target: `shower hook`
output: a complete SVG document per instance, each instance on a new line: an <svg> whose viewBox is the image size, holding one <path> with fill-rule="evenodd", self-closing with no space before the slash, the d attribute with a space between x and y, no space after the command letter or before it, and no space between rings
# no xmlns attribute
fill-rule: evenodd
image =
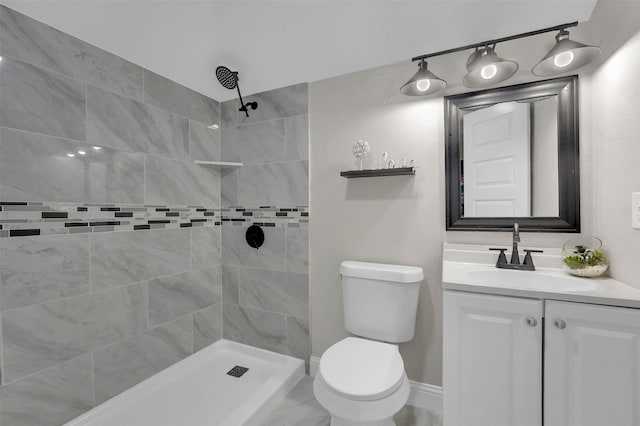
<svg viewBox="0 0 640 426"><path fill-rule="evenodd" d="M249 102L245 104L242 97L238 83L239 82L238 71L232 71L228 68L223 66L218 66L216 69L216 76L221 85L226 88L232 90L237 88L238 95L240 102L241 106L238 110L245 113L247 117L249 117L248 108L249 106L252 110L256 110L258 106L258 102Z"/></svg>

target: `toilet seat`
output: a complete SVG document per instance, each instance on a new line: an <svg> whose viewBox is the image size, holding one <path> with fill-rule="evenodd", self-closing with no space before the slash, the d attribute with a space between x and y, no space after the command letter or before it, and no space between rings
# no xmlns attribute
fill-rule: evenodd
<svg viewBox="0 0 640 426"><path fill-rule="evenodd" d="M401 385L405 376L404 369L404 364L396 345L352 337L348 337L335 344L325 351L321 358L318 371L320 377L329 390L346 399L361 401L369 401L383 398L395 392Z"/></svg>

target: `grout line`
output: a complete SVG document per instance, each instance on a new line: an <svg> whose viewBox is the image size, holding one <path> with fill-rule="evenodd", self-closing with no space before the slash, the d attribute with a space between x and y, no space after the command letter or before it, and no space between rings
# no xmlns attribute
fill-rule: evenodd
<svg viewBox="0 0 640 426"><path fill-rule="evenodd" d="M106 145L100 145L97 143L88 142L87 135L86 111L87 107L85 104L85 140L76 139L44 133L24 129L5 126L0 126L0 128L16 131L24 133L38 135L70 142L81 143L84 145L95 146L100 146L115 152L119 152L133 154L149 155L154 157L171 160L179 161L190 164L195 162L188 157L177 157L155 153L152 153L144 151L138 151L130 149L124 149L121 147L114 147Z"/></svg>
<svg viewBox="0 0 640 426"><path fill-rule="evenodd" d="M119 290L124 289L122 288L138 285L145 282L143 279L142 281L138 281L121 285L113 286L103 289L99 289L95 291L87 292L80 294L57 298L40 302L34 304L26 305L5 310L1 311L3 315L8 313L22 309L40 306L48 303L74 299L82 297L91 296L112 291Z"/></svg>
<svg viewBox="0 0 640 426"><path fill-rule="evenodd" d="M192 338L191 345L191 354L192 354L196 353L195 344L195 321L194 312L190 313L191 319L191 340Z"/></svg>
<svg viewBox="0 0 640 426"><path fill-rule="evenodd" d="M100 350L103 350L116 345L120 344L124 342L141 336L154 331L161 327L164 327L175 322L183 320L193 314L188 312L187 314L177 317L165 322L156 325L139 333L134 334L123 339L113 342L107 344L93 349L91 352L94 353ZM85 355L86 353L82 354Z"/></svg>
<svg viewBox="0 0 640 426"><path fill-rule="evenodd" d="M84 141L88 143L88 83L85 83L85 94L84 98L85 102L84 121L85 126L84 137Z"/></svg>
<svg viewBox="0 0 640 426"><path fill-rule="evenodd" d="M93 252L92 248L94 244L94 240L93 231L89 236L89 248L88 252L89 256L89 294L90 294L94 292L94 285L92 275L93 272L92 267L93 262L92 259L92 252Z"/></svg>
<svg viewBox="0 0 640 426"><path fill-rule="evenodd" d="M220 308L219 320L220 330L220 335L219 339L225 338L224 337L224 302L221 297Z"/></svg>
<svg viewBox="0 0 640 426"><path fill-rule="evenodd" d="M286 271L289 272L289 266L287 245L288 237L288 227L283 227L284 231L283 230L284 236L284 251L283 249L284 257L284 264L283 266Z"/></svg>
<svg viewBox="0 0 640 426"><path fill-rule="evenodd" d="M148 331L152 328L150 327L151 323L150 319L149 302L149 281L146 281L144 285L144 289L147 291L144 291L145 295L146 325L146 331Z"/></svg>
<svg viewBox="0 0 640 426"><path fill-rule="evenodd" d="M100 86L86 79L83 79L77 76L69 74L38 64L32 62L28 60L3 53L2 56L11 60L32 66L47 73L53 74L58 77L62 77L80 83L92 86L104 91L132 100L141 101L142 98L116 91L116 90ZM131 64L143 70L145 69L139 65L98 47L87 42L76 38L76 39L82 41L81 42L108 54L113 57ZM120 90L125 90L127 89L121 86Z"/></svg>
<svg viewBox="0 0 640 426"><path fill-rule="evenodd" d="M117 153L121 153L145 155L149 155L160 158L165 159L179 161L187 163L193 163L189 158L182 158L167 156L160 154L151 153L140 151L129 150L118 147L116 148L110 146L94 144L86 140L73 139L66 137L59 136L17 128L4 126L0 126L0 128L19 132L29 134L43 136L68 142L79 143L90 146L100 146L104 149L108 149Z"/></svg>
<svg viewBox="0 0 640 426"><path fill-rule="evenodd" d="M88 145L88 142L82 140L59 136L43 133L17 128L5 126L3 124L0 128L9 130L16 131L23 133L38 135L42 136L46 136L50 138L59 139L65 141L86 144L84 145Z"/></svg>
<svg viewBox="0 0 640 426"><path fill-rule="evenodd" d="M285 161L289 160L289 158L287 146L287 133L288 135L287 128L287 123L286 118L282 120L283 124L283 141L282 139L283 148L282 146L283 157Z"/></svg>
<svg viewBox="0 0 640 426"><path fill-rule="evenodd" d="M2 319L0 314L0 349L2 349L0 352L0 373L2 377L1 378L0 386L1 386L6 383L5 382L6 376L5 372L4 359L4 350L5 346L4 341L4 333L2 329L2 323L3 325Z"/></svg>
<svg viewBox="0 0 640 426"><path fill-rule="evenodd" d="M147 202L147 197L146 193L147 185L146 179L147 171L147 154L143 154L143 200L143 204L150 204L148 203Z"/></svg>
<svg viewBox="0 0 640 426"><path fill-rule="evenodd" d="M63 361L31 373L27 374L16 379L14 379L8 382L3 383L3 387L10 385L22 380L53 369L63 364L68 363L82 357L90 354L92 352L83 352L83 353ZM3 372L3 380L4 382L4 370Z"/></svg>
<svg viewBox="0 0 640 426"><path fill-rule="evenodd" d="M192 140L191 135L191 120L187 118L187 156L191 162L196 160L192 158L191 151L191 144Z"/></svg>
<svg viewBox="0 0 640 426"><path fill-rule="evenodd" d="M91 370L91 385L92 393L93 405L91 406L95 407L96 405L96 398L95 381L96 383L95 376L95 371L94 352L92 351L90 352Z"/></svg>
<svg viewBox="0 0 640 426"><path fill-rule="evenodd" d="M289 338L289 334L287 316L285 316L285 333L284 352L287 354L289 354L289 344L288 346Z"/></svg>
<svg viewBox="0 0 640 426"><path fill-rule="evenodd" d="M193 228L189 228L189 254L190 266L190 270L194 270L193 263L194 252L193 241Z"/></svg>

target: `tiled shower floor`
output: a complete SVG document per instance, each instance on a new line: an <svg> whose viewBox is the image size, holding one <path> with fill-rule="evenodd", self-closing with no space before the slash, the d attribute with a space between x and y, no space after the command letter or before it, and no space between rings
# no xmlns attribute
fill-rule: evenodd
<svg viewBox="0 0 640 426"><path fill-rule="evenodd" d="M262 422L259 426L329 426L330 422L329 413L317 403L313 394L312 388L313 378L305 376L273 410ZM394 418L398 426L442 426L442 416L425 409L406 405Z"/></svg>

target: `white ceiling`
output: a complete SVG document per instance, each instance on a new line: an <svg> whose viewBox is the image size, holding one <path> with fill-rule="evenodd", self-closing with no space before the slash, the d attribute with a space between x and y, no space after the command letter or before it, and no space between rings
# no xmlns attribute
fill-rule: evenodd
<svg viewBox="0 0 640 426"><path fill-rule="evenodd" d="M411 1L399 0L374 1L314 0L281 1L153 0L0 0L4 4L220 101L236 97L236 92L225 89L218 84L213 71L218 64L239 71L240 85L244 95L303 82L309 82L407 60L413 56L569 22L588 20L597 0L504 0L500 1L472 0Z"/></svg>

